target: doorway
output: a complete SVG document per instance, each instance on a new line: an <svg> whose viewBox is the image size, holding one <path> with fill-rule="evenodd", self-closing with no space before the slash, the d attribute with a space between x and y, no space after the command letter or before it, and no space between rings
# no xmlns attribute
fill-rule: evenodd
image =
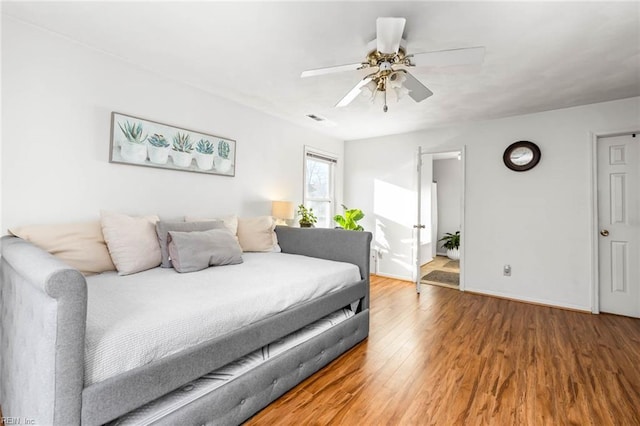
<svg viewBox="0 0 640 426"><path fill-rule="evenodd" d="M426 152L419 148L418 153L417 181L418 211L414 242L416 272L415 277L416 289L419 294L422 285L432 285L463 290L463 244L461 236L464 220L464 149L441 152ZM456 237L458 249L447 254L447 250L442 247L442 239L448 234Z"/></svg>
<svg viewBox="0 0 640 426"><path fill-rule="evenodd" d="M640 318L640 137L637 133L623 134L597 137L595 141L595 178L597 242L595 246L597 263L595 302L594 311L604 312Z"/></svg>

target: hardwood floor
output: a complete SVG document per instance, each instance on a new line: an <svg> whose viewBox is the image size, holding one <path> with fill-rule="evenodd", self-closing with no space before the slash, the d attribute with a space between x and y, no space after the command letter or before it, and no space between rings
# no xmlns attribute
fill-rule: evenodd
<svg viewBox="0 0 640 426"><path fill-rule="evenodd" d="M551 424L640 425L640 320L604 314L594 315L533 305L461 292L445 288L425 285L421 296L417 296L412 283L372 276L371 329L368 339L292 390L248 421L246 425L287 424L331 424L358 425L397 424L542 425Z"/></svg>

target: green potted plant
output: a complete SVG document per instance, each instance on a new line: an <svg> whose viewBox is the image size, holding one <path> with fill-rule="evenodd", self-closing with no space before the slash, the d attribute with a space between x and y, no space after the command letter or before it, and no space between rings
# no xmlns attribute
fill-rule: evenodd
<svg viewBox="0 0 640 426"><path fill-rule="evenodd" d="M121 150L121 154L124 159L131 162L140 163L144 163L147 157L147 147L145 143L148 135L143 135L143 128L141 123L125 121L124 125L118 121L118 126L119 126L126 139L126 140L120 142Z"/></svg>
<svg viewBox="0 0 640 426"><path fill-rule="evenodd" d="M148 147L149 159L152 163L159 164L164 164L168 161L168 157L170 148L170 144L166 140L164 136L160 134L154 134L147 139L149 145Z"/></svg>
<svg viewBox="0 0 640 426"><path fill-rule="evenodd" d="M300 227L314 227L315 223L317 223L317 218L313 212L312 208L307 209L303 204L299 204L297 213L300 217L299 223Z"/></svg>
<svg viewBox="0 0 640 426"><path fill-rule="evenodd" d="M363 212L359 209L351 209L347 208L343 203L342 205L344 212L344 216L340 215L335 215L333 219L338 224L340 228L347 230L364 231L363 227L356 222L360 220L365 216Z"/></svg>
<svg viewBox="0 0 640 426"><path fill-rule="evenodd" d="M459 247L460 243L460 233L461 232L457 231L453 234L447 232L444 237L438 241L443 242L442 247L447 249L447 257L453 260L458 260L460 257Z"/></svg>
<svg viewBox="0 0 640 426"><path fill-rule="evenodd" d="M202 139L196 144L195 151L195 155L197 166L202 170L209 170L213 167L214 155L214 146L211 142L207 140Z"/></svg>
<svg viewBox="0 0 640 426"><path fill-rule="evenodd" d="M173 161L176 166L185 167L189 167L191 163L192 159L193 144L190 140L190 134L178 132L173 138L172 154Z"/></svg>
<svg viewBox="0 0 640 426"><path fill-rule="evenodd" d="M214 162L216 170L222 173L228 172L231 167L231 160L229 159L230 151L230 147L229 143L221 139L218 143L217 155L214 159Z"/></svg>

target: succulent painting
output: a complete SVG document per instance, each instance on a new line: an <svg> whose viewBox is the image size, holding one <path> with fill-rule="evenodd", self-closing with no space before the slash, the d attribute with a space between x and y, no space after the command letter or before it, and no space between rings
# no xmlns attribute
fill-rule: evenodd
<svg viewBox="0 0 640 426"><path fill-rule="evenodd" d="M218 144L218 154L221 158L228 159L228 158L230 151L230 147L229 143L223 140L220 140Z"/></svg>
<svg viewBox="0 0 640 426"><path fill-rule="evenodd" d="M172 149L178 152L191 153L194 148L189 135L190 134L178 132L173 138L173 145Z"/></svg>
<svg viewBox="0 0 640 426"><path fill-rule="evenodd" d="M166 140L164 136L160 134L155 134L147 138L149 142L149 143L154 146L160 148L165 148L169 146L170 145Z"/></svg>
<svg viewBox="0 0 640 426"><path fill-rule="evenodd" d="M195 148L197 152L201 153L202 154L213 154L214 150L214 146L211 142L207 140L201 139L197 144Z"/></svg>
<svg viewBox="0 0 640 426"><path fill-rule="evenodd" d="M137 144L141 144L147 139L147 135L142 136L143 130L141 123L133 123L133 124L128 121L125 121L124 126L118 121L118 125L126 138L129 142Z"/></svg>

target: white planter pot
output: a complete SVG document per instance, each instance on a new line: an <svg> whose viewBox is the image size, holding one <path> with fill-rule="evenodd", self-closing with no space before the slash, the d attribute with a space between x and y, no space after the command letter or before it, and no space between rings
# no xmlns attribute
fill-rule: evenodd
<svg viewBox="0 0 640 426"><path fill-rule="evenodd" d="M193 155L195 155L197 165L199 169L204 170L210 170L213 166L214 158L213 154L205 154L197 152Z"/></svg>
<svg viewBox="0 0 640 426"><path fill-rule="evenodd" d="M147 147L145 143L132 143L128 141L120 142L121 148L121 155L123 159L129 162L144 163L147 157Z"/></svg>
<svg viewBox="0 0 640 426"><path fill-rule="evenodd" d="M453 260L458 260L460 259L460 255L459 248L455 248L453 249L448 249L447 252L447 257Z"/></svg>
<svg viewBox="0 0 640 426"><path fill-rule="evenodd" d="M183 167L189 167L191 164L192 158L192 154L190 153L180 152L176 151L172 151L171 156L172 154L173 161L176 166Z"/></svg>
<svg viewBox="0 0 640 426"><path fill-rule="evenodd" d="M155 164L166 164L168 160L169 150L170 152L170 146L164 147L157 147L149 144L148 148L148 152L150 161Z"/></svg>
<svg viewBox="0 0 640 426"><path fill-rule="evenodd" d="M225 173L229 171L231 167L231 160L222 158L223 157L215 157L214 160L216 170L222 173Z"/></svg>

